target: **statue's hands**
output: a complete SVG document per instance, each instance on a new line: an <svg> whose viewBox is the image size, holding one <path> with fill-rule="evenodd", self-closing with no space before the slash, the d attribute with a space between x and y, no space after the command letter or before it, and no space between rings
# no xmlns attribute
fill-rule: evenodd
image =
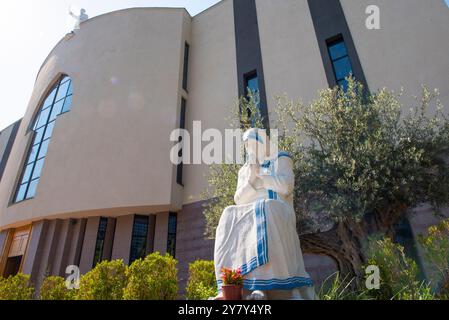
<svg viewBox="0 0 449 320"><path fill-rule="evenodd" d="M250 172L248 180L251 185L254 188L256 188L256 183L259 177L259 165L253 164L251 164L250 167Z"/></svg>
<svg viewBox="0 0 449 320"><path fill-rule="evenodd" d="M272 188L268 187L272 184L272 178L274 177L262 174L258 174L257 178L258 180L258 182L261 187L261 188L270 189Z"/></svg>

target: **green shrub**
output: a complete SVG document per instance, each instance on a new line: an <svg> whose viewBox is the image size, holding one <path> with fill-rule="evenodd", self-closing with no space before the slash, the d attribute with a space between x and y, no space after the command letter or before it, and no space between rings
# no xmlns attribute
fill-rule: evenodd
<svg viewBox="0 0 449 320"><path fill-rule="evenodd" d="M144 259L139 259L133 262L127 270L126 274L128 279L128 283L124 291L124 299L129 300L172 300L176 299L178 290L177 271L176 267L177 261L167 253L164 257L158 252L149 255Z"/></svg>
<svg viewBox="0 0 449 320"><path fill-rule="evenodd" d="M428 229L428 236L419 236L419 241L424 250L425 257L438 272L434 277L434 281L439 284L439 297L443 299L449 299L449 219L443 221L439 224Z"/></svg>
<svg viewBox="0 0 449 320"><path fill-rule="evenodd" d="M214 261L198 260L189 264L189 278L188 283L186 289L186 295L187 299L192 300L206 300L210 297L213 297L217 295L217 286L216 282Z"/></svg>
<svg viewBox="0 0 449 320"><path fill-rule="evenodd" d="M76 298L80 300L121 300L123 297L123 290L126 286L127 281L126 276L126 271L127 267L124 265L123 260L108 261L103 261L97 264L96 267L81 277L80 282L80 286Z"/></svg>
<svg viewBox="0 0 449 320"><path fill-rule="evenodd" d="M71 290L67 288L64 278L57 276L49 276L44 279L40 289L40 294L39 296L41 300L70 300L74 299L76 293L75 289Z"/></svg>
<svg viewBox="0 0 449 320"><path fill-rule="evenodd" d="M2 279L0 282L0 300L30 300L33 298L34 290L30 283L30 279L29 275L20 274L16 274L18 275L8 277L7 279Z"/></svg>
<svg viewBox="0 0 449 320"><path fill-rule="evenodd" d="M404 254L404 248L398 244L394 243L388 238L380 240L369 239L367 254L369 264L378 266L380 271L380 290L373 289L368 291L368 294L379 300L388 300L392 299L403 300L417 300L425 298L430 294L429 286L418 281L418 268L415 262Z"/></svg>

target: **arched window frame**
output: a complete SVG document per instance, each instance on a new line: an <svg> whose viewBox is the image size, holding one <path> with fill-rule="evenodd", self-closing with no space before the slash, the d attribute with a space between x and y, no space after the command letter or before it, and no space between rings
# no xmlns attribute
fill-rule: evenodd
<svg viewBox="0 0 449 320"><path fill-rule="evenodd" d="M13 203L17 203L34 198L38 183L40 179L52 134L57 118L59 115L70 111L72 103L73 91L73 82L70 76L61 73L56 79L43 96L35 114L30 122L29 129L33 135L30 146L28 148L27 155L23 164L22 168L12 201Z"/></svg>

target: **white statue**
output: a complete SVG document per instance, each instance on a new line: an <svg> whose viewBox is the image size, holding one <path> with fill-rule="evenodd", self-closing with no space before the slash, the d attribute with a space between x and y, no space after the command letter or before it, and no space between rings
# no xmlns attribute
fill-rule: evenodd
<svg viewBox="0 0 449 320"><path fill-rule="evenodd" d="M293 195L294 183L293 162L289 154L282 152L273 157L268 156L269 143L268 138L261 129L251 129L245 132L243 139L247 154L247 160L238 173L238 184L234 199L236 205L227 207L222 214L216 233L214 259L216 277L220 293L217 299L222 296L220 274L222 268L240 269L244 278L244 296L250 300L273 299L314 299L315 295L312 280L305 270L300 244L296 228L296 218L293 206Z"/></svg>
<svg viewBox="0 0 449 320"><path fill-rule="evenodd" d="M85 21L89 18L87 14L85 9L81 9L79 15L74 14L71 9L69 9L69 13L76 21L75 20L74 30L79 30L80 28L80 24Z"/></svg>

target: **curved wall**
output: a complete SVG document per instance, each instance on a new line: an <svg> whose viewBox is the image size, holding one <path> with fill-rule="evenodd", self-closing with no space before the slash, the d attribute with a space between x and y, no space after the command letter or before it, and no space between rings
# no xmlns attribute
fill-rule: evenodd
<svg viewBox="0 0 449 320"><path fill-rule="evenodd" d="M122 10L94 18L82 24L81 30L61 40L47 58L38 75L29 105L18 132L0 187L0 228L19 225L24 221L28 222L51 217L75 217L104 214L115 215L144 212L149 213L180 209L181 188L174 184L174 167L169 160L169 152L172 145L169 141L169 133L179 125L179 108L181 96L182 61L185 41L189 41L190 16L184 9L149 9ZM72 77L74 89L72 110L58 117L35 198L15 204L11 202L33 132L29 130L29 126L47 90L62 72Z"/></svg>

